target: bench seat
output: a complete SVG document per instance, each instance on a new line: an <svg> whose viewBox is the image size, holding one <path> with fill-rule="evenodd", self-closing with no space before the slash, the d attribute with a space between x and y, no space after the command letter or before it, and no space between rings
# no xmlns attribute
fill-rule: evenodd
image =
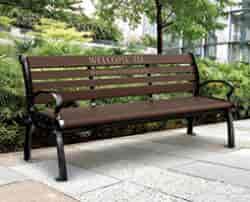
<svg viewBox="0 0 250 202"><path fill-rule="evenodd" d="M73 107L62 109L60 113L61 118L64 122L64 128L69 129L80 128L86 126L91 126L105 124L110 124L115 122L126 121L130 121L144 119L154 119L166 117L173 115L173 116L180 115L184 116L187 114L217 110L224 110L232 107L232 103L227 101L211 98L197 96L195 97L179 98L168 100L143 101L139 101L131 103L123 103L115 104L101 105L94 107L79 107L73 108ZM51 109L47 113L52 119L54 113Z"/></svg>

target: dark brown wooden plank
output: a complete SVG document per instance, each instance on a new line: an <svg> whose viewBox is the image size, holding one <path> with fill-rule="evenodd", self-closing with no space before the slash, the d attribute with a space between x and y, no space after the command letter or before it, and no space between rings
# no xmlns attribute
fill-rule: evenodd
<svg viewBox="0 0 250 202"><path fill-rule="evenodd" d="M178 75L170 76L163 76L147 77L143 77L123 78L103 79L91 80L75 80L63 81L45 82L33 83L33 89L36 91L46 89L54 89L73 88L81 87L98 86L110 85L121 84L135 84L160 82L164 82L175 81L179 82L186 81L194 81L195 79L195 75L193 74L176 74Z"/></svg>
<svg viewBox="0 0 250 202"><path fill-rule="evenodd" d="M177 55L173 56L159 55L135 55L113 56L33 56L27 57L28 65L33 68L50 67L64 67L87 66L94 66L127 65L150 64L192 64L193 62L191 57L188 53L187 55Z"/></svg>
<svg viewBox="0 0 250 202"><path fill-rule="evenodd" d="M66 70L62 71L39 71L31 72L32 79L35 80L40 80L57 79L64 79L69 78L67 79L74 78L79 78L88 77L91 73L91 71L89 70Z"/></svg>
<svg viewBox="0 0 250 202"><path fill-rule="evenodd" d="M180 73L178 72L184 73L188 72L189 73L193 73L194 71L194 67L192 66L176 66L174 67L162 67L136 68L117 68L109 69L89 70L74 70L54 71L36 71L31 73L33 81L34 80L40 80L68 78L77 78L93 76L109 76L130 75L143 74L174 73Z"/></svg>
<svg viewBox="0 0 250 202"><path fill-rule="evenodd" d="M183 72L181 73L190 72L194 72L194 67L192 66L177 66L173 67L157 67L139 68L132 68L134 67L128 68L123 68L107 69L97 70L95 71L93 76L107 76L124 75L129 75L144 74L148 74L167 73L172 73Z"/></svg>
<svg viewBox="0 0 250 202"><path fill-rule="evenodd" d="M138 87L131 87L104 89L89 90L72 92L61 92L59 93L63 98L65 101L76 100L87 100L94 99L109 98L114 97L135 96L140 96L150 94L168 93L177 92L193 92L194 87L194 83L187 83L183 84L175 84L161 85L157 85ZM41 95L34 101L37 103L47 103L51 98L45 95Z"/></svg>

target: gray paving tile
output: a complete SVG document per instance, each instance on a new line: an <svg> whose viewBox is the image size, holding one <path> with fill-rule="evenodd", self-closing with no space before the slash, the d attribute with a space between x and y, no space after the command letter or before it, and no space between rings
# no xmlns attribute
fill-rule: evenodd
<svg viewBox="0 0 250 202"><path fill-rule="evenodd" d="M240 187L223 183L214 181L207 181L203 179L189 177L187 176L180 180L177 179L176 183L171 184L169 189L175 194L178 196L182 196L187 197L185 199L196 202L247 202L250 196L250 189Z"/></svg>
<svg viewBox="0 0 250 202"><path fill-rule="evenodd" d="M179 150L168 152L171 154L187 158L190 158L196 160L202 160L207 157L218 154L219 153L223 154L224 153L230 153L234 151L236 151L239 149L234 149L224 148L222 145L222 147L206 149L204 148L205 149L200 148L198 149L194 147L192 148L179 148Z"/></svg>
<svg viewBox="0 0 250 202"><path fill-rule="evenodd" d="M242 202L247 202L249 198L250 194L250 189L245 188L236 186L214 181L211 181L200 178L190 176L171 172L164 170L155 168L150 170L146 170L133 178L129 180L139 185L140 184L151 188L154 190L158 190L169 195L181 198L189 201L202 202L220 202L224 201L233 202L237 201Z"/></svg>
<svg viewBox="0 0 250 202"><path fill-rule="evenodd" d="M119 161L119 159L107 156L105 153L101 152L87 152L82 150L73 153L69 155L67 155L68 162L75 166L80 167L86 169L91 169L99 166L112 164L115 161Z"/></svg>
<svg viewBox="0 0 250 202"><path fill-rule="evenodd" d="M136 162L138 161L121 160L119 161L115 161L109 164L106 164L92 168L91 169L91 170L102 174L107 176L111 176L117 179L123 180L131 178L139 173L143 172L145 170L150 170L151 168L151 166L146 165L142 163Z"/></svg>
<svg viewBox="0 0 250 202"><path fill-rule="evenodd" d="M200 146L207 146L216 144L216 145L220 144L218 145L224 144L224 138L216 137L216 136L214 137L210 135L210 137L200 134L195 135L197 136L191 136L185 134L185 133L183 134L177 135L169 137L161 138L162 139L153 140L153 142L155 142L163 144L179 145L188 147L193 146L199 147Z"/></svg>
<svg viewBox="0 0 250 202"><path fill-rule="evenodd" d="M234 121L235 127L240 127L248 129L247 128L249 129L250 128L249 123L250 123L250 119L246 119L246 120L235 121L235 123Z"/></svg>
<svg viewBox="0 0 250 202"><path fill-rule="evenodd" d="M27 177L17 172L16 171L9 168L0 166L0 185L8 184L13 182L22 181L29 178L27 178Z"/></svg>
<svg viewBox="0 0 250 202"><path fill-rule="evenodd" d="M138 172L146 166L155 166L165 168L169 168L188 163L193 162L192 159L174 156L167 153L155 153L150 150L143 147L138 148L138 147L131 148L125 147L118 148L108 149L102 151L98 150L95 152L87 152L87 156L85 151L78 152L72 156L68 156L71 163L79 167L90 169L106 175L121 179L126 179L134 175L134 173ZM156 145L153 143L156 149L158 145Z"/></svg>
<svg viewBox="0 0 250 202"><path fill-rule="evenodd" d="M103 189L100 189L96 191L86 193L81 196L81 201L84 202L104 202L102 201L109 202L184 202L184 200L172 197L154 190L137 185L127 182L121 182L123 183L116 184L112 186L107 187Z"/></svg>
<svg viewBox="0 0 250 202"><path fill-rule="evenodd" d="M225 122L221 122L219 123L214 123L199 125L194 126L194 132L195 132L203 136L209 136L213 135L215 137L222 138L226 136L227 132L227 123ZM212 133L215 132L217 133Z"/></svg>
<svg viewBox="0 0 250 202"><path fill-rule="evenodd" d="M196 131L195 129L196 135L197 136L192 136L186 135L186 132L185 132L181 134L168 137L163 137L152 141L154 142L162 144L174 145L178 146L196 148L194 149L211 150L215 150L219 148L224 148L227 144L227 130L223 131L216 129L213 128L213 124L208 126L200 126ZM236 145L239 149L240 145L240 137L237 132L236 135Z"/></svg>
<svg viewBox="0 0 250 202"><path fill-rule="evenodd" d="M178 174L161 169L156 168L145 170L132 178L129 180L135 183L149 187L153 189L159 190L162 192L167 193L171 195L177 196L188 200L192 200L198 194L206 192L209 186L207 181L199 178L196 178Z"/></svg>
<svg viewBox="0 0 250 202"><path fill-rule="evenodd" d="M107 151L103 151L101 152L109 158L118 159L127 160L131 160L145 157L146 156L151 154L153 152L151 152L147 150L142 148L138 149L139 148L134 148L126 146L122 147L110 150L110 149L105 150Z"/></svg>
<svg viewBox="0 0 250 202"><path fill-rule="evenodd" d="M208 162L216 164L220 164L231 167L239 168L243 169L248 170L250 171L250 163L249 159L250 149L243 149L229 153L223 154L212 155L203 159L206 162Z"/></svg>
<svg viewBox="0 0 250 202"><path fill-rule="evenodd" d="M179 166L188 164L194 162L195 160L188 158L177 156L167 153L154 153L147 155L139 159L138 157L137 162L147 165L153 166L165 169L177 167Z"/></svg>
<svg viewBox="0 0 250 202"><path fill-rule="evenodd" d="M170 145L166 145L156 142L147 141L143 142L136 144L131 145L128 147L141 149L143 150L147 150L153 152L161 152L165 153L176 150L176 146L174 145L168 144Z"/></svg>
<svg viewBox="0 0 250 202"><path fill-rule="evenodd" d="M241 147L239 148L250 148L250 129L247 131L239 131L241 130L236 131L237 136L238 136L240 142L239 146Z"/></svg>
<svg viewBox="0 0 250 202"><path fill-rule="evenodd" d="M230 149L226 147L225 147L223 143L219 144L199 145L196 143L187 143L184 145L170 144L166 143L154 142L151 143L149 142L138 145L140 144L132 146L143 149L146 149L152 152L158 153L162 153L171 155L178 156L185 158L190 158L195 160L199 160L204 158L205 157L213 154L222 153L226 153L231 152L236 150L238 149Z"/></svg>
<svg viewBox="0 0 250 202"><path fill-rule="evenodd" d="M196 196L193 201L196 202L246 202L250 201L250 190L248 189L243 188L230 185L229 185L218 183L215 182L210 185L214 185L209 187L209 190L207 190L207 193L203 193L199 195Z"/></svg>
<svg viewBox="0 0 250 202"><path fill-rule="evenodd" d="M67 155L67 157L71 163L79 167L85 168L88 169L92 169L98 167L110 167L110 165L115 164L121 160L127 160L132 162L132 163L139 159L142 159L148 156L153 153L150 151L136 148L122 147L117 147L113 148L103 148L103 150L98 149L94 150L94 149L88 151L84 150L78 151L73 154Z"/></svg>
<svg viewBox="0 0 250 202"><path fill-rule="evenodd" d="M143 139L148 136L152 136L155 134L153 133L147 133L149 134L138 135L128 136L116 138L101 140L89 142L78 144L75 146L81 150L85 150L97 152L100 151L110 150L114 150L120 148L121 148L135 144L137 144L147 141Z"/></svg>
<svg viewBox="0 0 250 202"><path fill-rule="evenodd" d="M102 175L83 169L73 166L69 164L67 165L68 171L69 180L66 182L58 182L54 180L57 175L57 170L58 166L56 161L51 160L49 161L44 161L39 163L35 163L12 167L17 171L26 175L33 179L43 183L71 196L79 199L81 193L84 192L89 191L105 186L118 182L118 180Z"/></svg>
<svg viewBox="0 0 250 202"><path fill-rule="evenodd" d="M250 187L250 172L245 170L228 167L224 166L207 163L199 162L195 162L184 166L182 166L178 168L174 168L173 170L183 173L208 179L211 179L231 184L243 186Z"/></svg>

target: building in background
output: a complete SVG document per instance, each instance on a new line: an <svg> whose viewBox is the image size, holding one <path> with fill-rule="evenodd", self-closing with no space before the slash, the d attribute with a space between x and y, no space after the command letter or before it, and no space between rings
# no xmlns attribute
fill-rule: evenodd
<svg viewBox="0 0 250 202"><path fill-rule="evenodd" d="M217 30L208 34L207 38L192 42L181 39L181 41L178 37L168 34L164 36L164 52L167 54L177 54L181 53L192 52L201 57L206 57L217 60L223 62L229 62L238 61L246 63L250 63L250 0L241 0L234 6L229 8L225 11L226 15L223 19L219 19L226 27L222 30Z"/></svg>

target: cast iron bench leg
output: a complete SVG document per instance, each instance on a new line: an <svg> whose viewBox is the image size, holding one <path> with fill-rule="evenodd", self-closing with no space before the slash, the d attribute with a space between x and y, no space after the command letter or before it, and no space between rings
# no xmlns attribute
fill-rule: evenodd
<svg viewBox="0 0 250 202"><path fill-rule="evenodd" d="M228 147L230 148L234 148L235 146L235 138L234 129L233 122L233 118L231 110L227 110L226 113L227 126L228 132Z"/></svg>
<svg viewBox="0 0 250 202"><path fill-rule="evenodd" d="M55 132L54 130L54 133L56 137L57 150L58 160L59 175L57 179L55 180L60 181L67 181L67 172L65 156L64 149L63 136L61 131L56 130Z"/></svg>
<svg viewBox="0 0 250 202"><path fill-rule="evenodd" d="M193 126L194 118L193 117L189 117L188 119L187 117L187 122L188 126L187 130L187 134L190 135L194 136L195 134L193 132Z"/></svg>
<svg viewBox="0 0 250 202"><path fill-rule="evenodd" d="M35 126L32 124L27 126L26 127L25 137L24 148L24 159L25 161L29 161L31 158L31 150L32 140L32 136L35 130Z"/></svg>

